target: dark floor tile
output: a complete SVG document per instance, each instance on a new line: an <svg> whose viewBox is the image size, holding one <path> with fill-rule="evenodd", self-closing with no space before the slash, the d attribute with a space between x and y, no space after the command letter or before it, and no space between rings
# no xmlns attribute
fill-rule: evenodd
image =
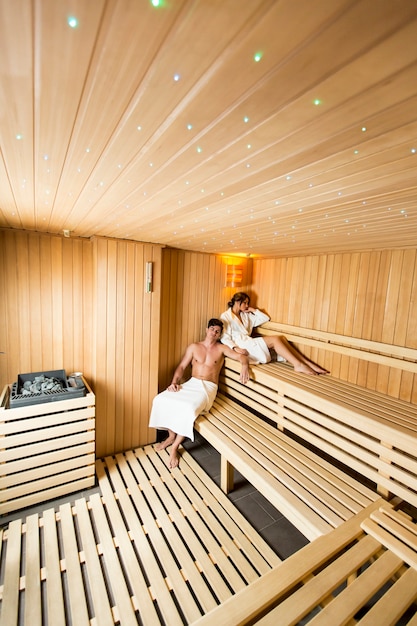
<svg viewBox="0 0 417 626"><path fill-rule="evenodd" d="M275 507L259 492L255 490L253 496L258 505L264 509L275 521L282 519L284 517L282 513Z"/></svg>
<svg viewBox="0 0 417 626"><path fill-rule="evenodd" d="M278 555L283 560L287 558L309 543L308 539L293 526L286 518L282 517L281 519L258 531L262 537Z"/></svg>
<svg viewBox="0 0 417 626"><path fill-rule="evenodd" d="M235 506L246 518L258 532L262 529L272 524L275 520L257 503L252 494L233 500Z"/></svg>
<svg viewBox="0 0 417 626"><path fill-rule="evenodd" d="M246 479L241 478L239 479L235 479L234 486L233 490L228 494L230 500L234 502L238 500L247 496L252 495L257 493L256 489Z"/></svg>

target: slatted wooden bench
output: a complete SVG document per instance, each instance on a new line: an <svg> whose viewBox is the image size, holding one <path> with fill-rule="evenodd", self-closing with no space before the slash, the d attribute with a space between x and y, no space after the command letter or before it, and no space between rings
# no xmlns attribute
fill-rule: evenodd
<svg viewBox="0 0 417 626"><path fill-rule="evenodd" d="M234 467L310 540L328 532L338 526L377 499L377 494L357 480L338 469L281 432L233 400L219 393L209 413L198 417L195 423L195 429L218 450L221 456L221 487L227 494L233 487L233 473Z"/></svg>
<svg viewBox="0 0 417 626"><path fill-rule="evenodd" d="M258 365L252 368L252 379L246 387L238 381L239 364L230 360L226 365L221 386L223 393L232 400L240 402L259 414L268 417L281 431L294 435L300 440L330 458L352 470L372 483L380 494L387 498L393 495L401 497L405 501L417 509L417 405L328 376L308 376L297 374L286 364L271 363L266 365Z"/></svg>
<svg viewBox="0 0 417 626"><path fill-rule="evenodd" d="M417 526L410 518L394 509L383 500L379 500L333 531L309 544L252 584L243 592L239 593L197 621L194 626L242 626L249 625L267 626L305 624L329 626L356 624L363 626L386 626L396 624L417 625Z"/></svg>
<svg viewBox="0 0 417 626"><path fill-rule="evenodd" d="M12 521L0 531L0 626L37 625L112 626L117 623L125 626L150 625L180 626L192 623L250 585L280 563L280 559L269 547L188 454L184 453L180 468L171 473L167 467L168 452L157 453L150 445L146 447L96 461L99 491L61 504L55 509L50 506Z"/></svg>
<svg viewBox="0 0 417 626"><path fill-rule="evenodd" d="M296 373L288 364L276 363L251 366L251 381L245 386L239 382L240 364L227 358L220 382L220 392L210 414L197 418L195 428L221 453L221 487L227 493L233 488L233 468L237 469L308 538L312 539L336 527L370 503L377 493L389 499L393 493L417 509L417 405L331 376L309 376ZM309 346L319 344L327 350L330 344L335 352L350 350L350 355L386 366L396 367L409 373L417 372L416 350L404 349L404 356L395 346L367 343L368 351L361 350L355 339L348 349L349 338L318 333L302 330L300 343L306 341ZM269 322L260 331L270 333L291 330ZM297 338L292 327L289 339Z"/></svg>

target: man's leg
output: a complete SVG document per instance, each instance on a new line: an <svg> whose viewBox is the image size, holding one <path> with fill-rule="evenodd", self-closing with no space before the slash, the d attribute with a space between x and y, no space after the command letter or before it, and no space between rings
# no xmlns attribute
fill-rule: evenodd
<svg viewBox="0 0 417 626"><path fill-rule="evenodd" d="M184 441L185 437L181 435L178 435L172 431L168 429L168 437L164 441L160 443L155 446L156 450L160 451L172 445L170 456L168 463L168 467L172 469L178 466L179 462L179 457L178 448L180 444Z"/></svg>
<svg viewBox="0 0 417 626"><path fill-rule="evenodd" d="M173 442L169 460L168 465L171 470L179 465L179 457L178 448L183 441L184 441L185 437L181 435L176 435L174 442Z"/></svg>
<svg viewBox="0 0 417 626"><path fill-rule="evenodd" d="M175 441L176 435L177 434L167 428L168 432L168 437L163 441L158 444L157 444L155 448L159 451L164 449L171 445Z"/></svg>

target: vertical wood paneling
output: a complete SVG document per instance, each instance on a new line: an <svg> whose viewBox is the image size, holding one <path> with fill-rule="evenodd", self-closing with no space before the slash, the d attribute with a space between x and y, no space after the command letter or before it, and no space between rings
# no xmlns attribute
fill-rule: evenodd
<svg viewBox="0 0 417 626"><path fill-rule="evenodd" d="M366 339L411 347L417 347L417 251L412 249L322 255L318 259L314 257L266 260L254 260L252 290L256 292L259 303L269 295L269 283L274 281L277 298L268 300L271 306L267 311L273 320L289 324ZM417 395L416 376L406 372L398 373L385 366L370 364L340 355L328 353L320 361L333 375L416 403ZM310 354L315 359L315 353Z"/></svg>
<svg viewBox="0 0 417 626"><path fill-rule="evenodd" d="M145 444L154 439L154 431L148 428L150 405L157 391L159 355L160 267L160 246L98 238L93 240L96 278L95 298L96 306L95 315L96 353L94 378L97 386L96 401L99 428L97 428L97 452L100 456ZM145 293L145 268L148 261L154 264L152 293Z"/></svg>
<svg viewBox="0 0 417 626"><path fill-rule="evenodd" d="M159 351L159 330L161 250L159 246L131 242L97 239L93 241L8 230L2 230L0 234L1 255L0 282L2 296L0 300L0 353L0 387L14 381L19 373L59 369L65 369L68 374L76 370L83 372L96 394L97 406L97 453L102 455L148 443L155 436L148 426L150 403L157 390ZM154 290L152 294L144 294L145 262L154 261Z"/></svg>
<svg viewBox="0 0 417 626"><path fill-rule="evenodd" d="M83 248L79 241L72 241L68 248L63 248L61 238L15 231L6 231L2 233L5 254L4 269L7 287L4 296L7 303L8 324L14 326L11 334L13 349L9 354L11 367L7 376L8 383L16 377L15 365L19 364L18 372L61 368L64 359L69 369L79 368L84 361L83 351L85 328L83 321L83 303L85 296L73 279L73 259L71 249L72 244L79 249L78 262L80 276L82 276ZM86 250L87 257L91 253Z"/></svg>
<svg viewBox="0 0 417 626"><path fill-rule="evenodd" d="M248 291L252 276L251 261L245 258L238 261L244 269L242 286L238 289L225 287L227 261L232 262L231 258L164 248L162 252L162 278L161 305L159 389L165 388L171 380L173 372L189 343L200 340L203 336L208 320L212 317L218 317L227 307L227 303L237 290Z"/></svg>
<svg viewBox="0 0 417 626"><path fill-rule="evenodd" d="M0 234L0 324L0 369L0 385L12 382L18 373L50 369L82 370L92 385L97 399L97 452L101 455L147 443L155 437L148 427L150 405L157 390L166 386L188 343L202 338L208 319L223 312L236 289L224 287L228 257L170 249L140 243L108 239L80 240L4 229ZM256 305L266 310L273 320L378 341L392 341L398 345L417 348L417 249L409 249L269 259L239 259L244 268L244 281L239 290L248 291ZM395 374L387 368L327 353L320 361L336 375L370 388L375 388L412 402L417 402L417 378L410 373ZM154 262L154 292L144 294L145 261Z"/></svg>

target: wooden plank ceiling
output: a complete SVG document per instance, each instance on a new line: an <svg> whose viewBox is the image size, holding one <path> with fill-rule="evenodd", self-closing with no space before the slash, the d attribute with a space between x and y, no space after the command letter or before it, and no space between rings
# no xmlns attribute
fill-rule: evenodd
<svg viewBox="0 0 417 626"><path fill-rule="evenodd" d="M395 247L415 246L417 231L417 1L409 0L158 0L0 0L0 149L0 226L88 237L95 235L146 241L189 250L262 257Z"/></svg>

